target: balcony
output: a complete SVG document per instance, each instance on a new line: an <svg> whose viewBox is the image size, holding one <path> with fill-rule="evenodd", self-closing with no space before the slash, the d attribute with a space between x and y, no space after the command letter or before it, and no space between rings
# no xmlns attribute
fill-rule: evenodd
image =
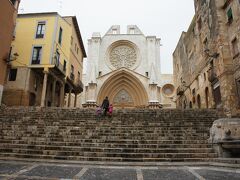
<svg viewBox="0 0 240 180"><path fill-rule="evenodd" d="M64 69L63 63L62 65L61 62L58 61L58 60L54 58L54 60L52 64L53 66L54 64L54 69L56 73L57 71L61 74L65 76L66 72Z"/></svg>
<svg viewBox="0 0 240 180"><path fill-rule="evenodd" d="M66 82L70 85L69 86L73 88L73 91L71 92L78 94L82 92L83 92L84 85L83 84L81 80L77 78L76 79L75 81L75 76L72 72L70 75L71 76L68 76L66 80L68 81Z"/></svg>
<svg viewBox="0 0 240 180"><path fill-rule="evenodd" d="M84 86L81 80L79 79L78 78L75 84L77 92L81 93L83 90Z"/></svg>
<svg viewBox="0 0 240 180"><path fill-rule="evenodd" d="M215 72L214 68L212 68L208 70L208 78L209 82L213 83L214 82L218 79L217 76L216 72Z"/></svg>

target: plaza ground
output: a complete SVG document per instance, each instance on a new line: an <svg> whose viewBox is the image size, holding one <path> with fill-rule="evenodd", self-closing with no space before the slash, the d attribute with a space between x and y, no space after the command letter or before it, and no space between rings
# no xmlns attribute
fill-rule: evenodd
<svg viewBox="0 0 240 180"><path fill-rule="evenodd" d="M220 179L229 180L240 180L240 168L226 167L228 166L223 167L221 164L217 164L205 163L197 163L193 164L187 163L164 163L156 165L144 164L136 164L132 163L128 165L124 164L104 164L104 163L96 165L89 163L87 164L66 162L60 161L51 162L23 161L1 160L0 163L0 179L9 180L28 180L32 179L45 180L67 179L94 180L162 180L194 180L198 179L203 180L222 180Z"/></svg>

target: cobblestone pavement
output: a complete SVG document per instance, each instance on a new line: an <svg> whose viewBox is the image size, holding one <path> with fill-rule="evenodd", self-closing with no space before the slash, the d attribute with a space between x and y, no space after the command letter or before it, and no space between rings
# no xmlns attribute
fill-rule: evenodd
<svg viewBox="0 0 240 180"><path fill-rule="evenodd" d="M0 161L0 180L28 180L32 179L43 180L55 180L59 179L64 180L76 179L85 180L199 180L240 180L240 169L220 168L221 167L203 166L196 167L190 166L178 166L174 167L168 166L149 167L139 166L136 167L132 166L101 166L69 164L49 163L30 163L10 161Z"/></svg>

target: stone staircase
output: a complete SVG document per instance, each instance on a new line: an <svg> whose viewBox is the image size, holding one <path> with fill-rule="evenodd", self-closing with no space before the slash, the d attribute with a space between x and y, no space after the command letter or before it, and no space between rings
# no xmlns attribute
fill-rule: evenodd
<svg viewBox="0 0 240 180"><path fill-rule="evenodd" d="M94 110L86 109L28 108L6 108L0 110L0 158L22 158L45 159L75 160L82 161L142 162L187 161L193 162L200 161L208 161L218 156L213 150L211 145L206 141L209 137L209 130L214 120L218 119L219 113L214 110L151 110L145 109L123 110L115 110L111 118L106 117L102 118L97 117Z"/></svg>

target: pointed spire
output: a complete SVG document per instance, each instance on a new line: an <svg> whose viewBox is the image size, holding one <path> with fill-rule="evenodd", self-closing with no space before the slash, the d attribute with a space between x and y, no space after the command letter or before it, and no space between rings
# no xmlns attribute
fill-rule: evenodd
<svg viewBox="0 0 240 180"><path fill-rule="evenodd" d="M158 84L157 79L157 77L155 69L153 64L151 65L150 78L150 84Z"/></svg>

